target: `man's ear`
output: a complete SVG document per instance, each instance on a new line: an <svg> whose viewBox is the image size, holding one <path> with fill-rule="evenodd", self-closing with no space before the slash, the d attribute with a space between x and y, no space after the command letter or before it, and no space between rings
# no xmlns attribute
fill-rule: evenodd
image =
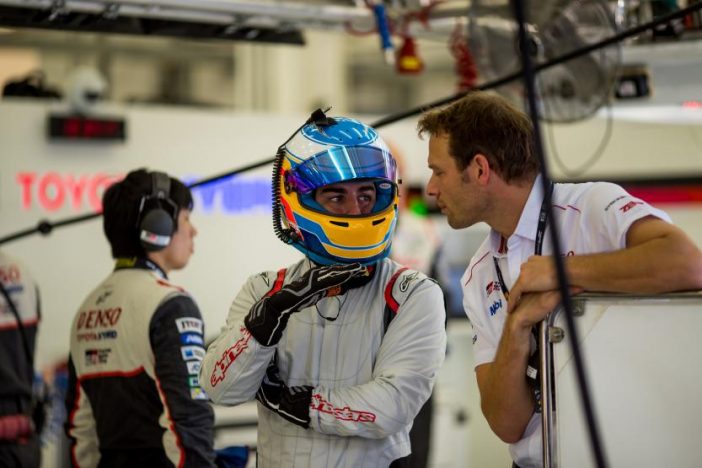
<svg viewBox="0 0 702 468"><path fill-rule="evenodd" d="M464 177L472 176L471 179L475 180L479 183L484 184L488 182L491 170L488 159L482 154L478 153L473 158L465 170Z"/></svg>

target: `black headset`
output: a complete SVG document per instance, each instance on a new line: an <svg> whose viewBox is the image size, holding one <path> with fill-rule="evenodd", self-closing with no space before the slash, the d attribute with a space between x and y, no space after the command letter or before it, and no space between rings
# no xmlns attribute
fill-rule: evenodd
<svg viewBox="0 0 702 468"><path fill-rule="evenodd" d="M153 171L151 175L152 181L152 189L151 193L142 197L140 201L137 223L141 245L148 252L153 252L161 250L168 246L177 226L178 206L170 197L170 191L171 181L169 176L163 172Z"/></svg>

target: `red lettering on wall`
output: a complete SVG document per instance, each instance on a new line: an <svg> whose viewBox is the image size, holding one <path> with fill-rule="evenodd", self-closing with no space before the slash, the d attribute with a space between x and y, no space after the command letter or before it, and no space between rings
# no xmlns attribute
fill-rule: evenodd
<svg viewBox="0 0 702 468"><path fill-rule="evenodd" d="M99 211L103 210L102 209L101 201L103 190L116 181L106 174L98 173L90 179L90 184L88 188L88 199L89 203L94 210Z"/></svg>
<svg viewBox="0 0 702 468"><path fill-rule="evenodd" d="M40 179L39 186L38 195L41 205L47 210L51 212L58 210L63 204L65 196L65 191L64 186L59 175L54 172L50 172Z"/></svg>
<svg viewBox="0 0 702 468"><path fill-rule="evenodd" d="M29 210L37 206L45 211L54 212L60 210L69 204L73 211L84 209L86 204L94 211L102 211L101 199L105 189L115 182L122 179L124 175L109 175L104 173L88 174L60 174L56 172L48 172L44 174L33 172L18 172L15 178L20 187L22 210Z"/></svg>
<svg viewBox="0 0 702 468"><path fill-rule="evenodd" d="M36 174L32 173L18 173L16 177L17 182L21 185L22 195L22 208L26 210L30 209L32 196L31 191L31 187L34 182L36 178Z"/></svg>
<svg viewBox="0 0 702 468"><path fill-rule="evenodd" d="M68 191L71 196L71 203L74 210L79 210L80 208L83 193L85 189L87 182L87 178L85 175L81 175L77 181L75 180L73 175L68 175L66 178L66 187Z"/></svg>

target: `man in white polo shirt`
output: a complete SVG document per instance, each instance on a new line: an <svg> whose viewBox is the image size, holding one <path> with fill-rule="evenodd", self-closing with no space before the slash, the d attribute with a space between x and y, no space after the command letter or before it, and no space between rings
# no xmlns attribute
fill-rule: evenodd
<svg viewBox="0 0 702 468"><path fill-rule="evenodd" d="M460 229L485 221L492 229L472 259L462 279L465 309L474 329L475 368L483 412L493 431L508 444L516 467L542 466L542 445L538 395L526 374L532 347L531 331L559 302L558 284L551 249L551 235L546 218L551 210L546 206L539 172L540 164L533 147L533 127L527 116L496 95L483 92L474 92L445 108L427 113L419 120L419 133L430 135L428 164L433 174L427 186L428 195L434 196L452 228ZM559 230L567 274L574 292L586 290L609 292L654 293L702 288L702 253L680 229L672 225L665 213L630 195L617 184L600 183L556 184L552 186L552 211Z"/></svg>

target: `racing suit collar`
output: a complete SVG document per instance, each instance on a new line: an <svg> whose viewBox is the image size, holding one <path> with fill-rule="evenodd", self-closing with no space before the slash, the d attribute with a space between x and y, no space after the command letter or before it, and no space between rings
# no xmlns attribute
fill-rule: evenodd
<svg viewBox="0 0 702 468"><path fill-rule="evenodd" d="M162 279L167 280L168 278L164 270L157 264L151 260L143 257L121 257L116 259L115 270L127 269L131 268L140 269L147 269L153 272Z"/></svg>

